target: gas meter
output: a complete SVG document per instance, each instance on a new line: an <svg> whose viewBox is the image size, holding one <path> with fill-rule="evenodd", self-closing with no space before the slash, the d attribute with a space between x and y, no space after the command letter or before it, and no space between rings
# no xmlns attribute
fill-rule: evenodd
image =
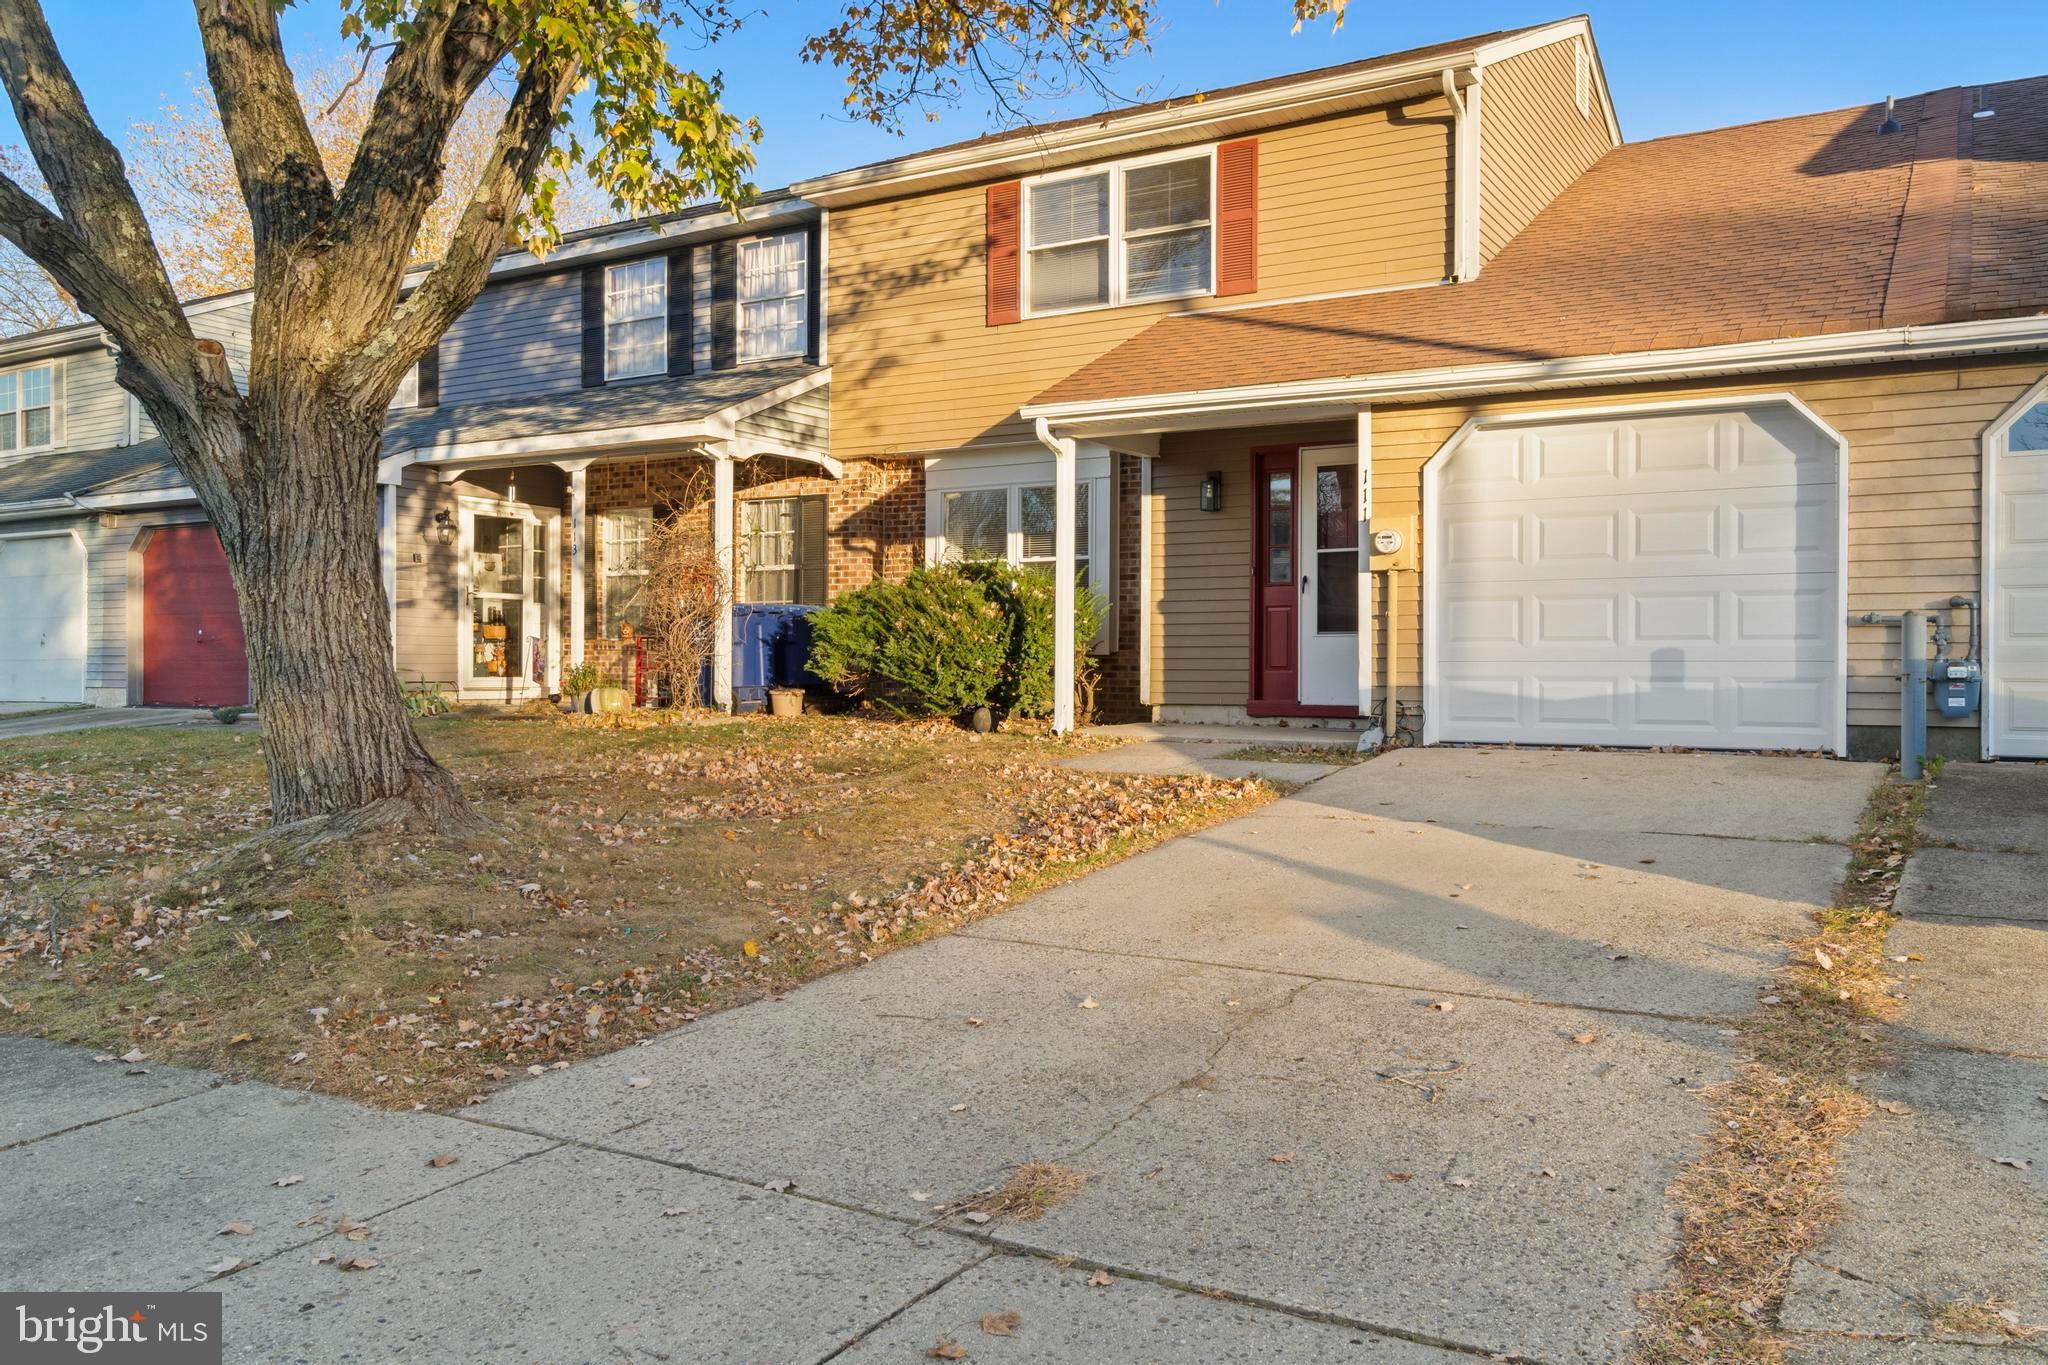
<svg viewBox="0 0 2048 1365"><path fill-rule="evenodd" d="M1946 652L1946 631L1942 631L1936 645L1942 651L1934 662L1930 677L1935 705L1940 715L1955 720L1977 713L1981 699L1981 666L1979 660L1979 626L1975 599L1959 595L1951 598L1950 607L1968 607L1970 614L1969 652L1960 658Z"/></svg>

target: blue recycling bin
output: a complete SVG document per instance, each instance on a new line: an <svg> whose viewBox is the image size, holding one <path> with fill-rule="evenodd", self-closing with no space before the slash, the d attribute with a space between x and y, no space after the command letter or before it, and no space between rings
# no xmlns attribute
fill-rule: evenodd
<svg viewBox="0 0 2048 1365"><path fill-rule="evenodd" d="M735 710L746 712L765 708L770 687L815 687L823 683L806 668L811 642L810 614L817 608L805 605L775 604L738 604L734 605L733 672ZM700 678L701 694L709 699L712 687L711 668L708 660Z"/></svg>

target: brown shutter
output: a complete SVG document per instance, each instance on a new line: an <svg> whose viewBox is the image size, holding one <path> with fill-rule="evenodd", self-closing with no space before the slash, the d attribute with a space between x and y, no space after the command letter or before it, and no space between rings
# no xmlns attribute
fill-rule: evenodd
<svg viewBox="0 0 2048 1365"><path fill-rule="evenodd" d="M827 497L820 495L808 495L798 499L799 542L796 602L809 605L826 605L828 593Z"/></svg>
<svg viewBox="0 0 2048 1365"><path fill-rule="evenodd" d="M986 192L985 246L986 250L986 322L990 327L1019 322L1020 316L1021 183L1016 180L989 186Z"/></svg>
<svg viewBox="0 0 2048 1365"><path fill-rule="evenodd" d="M1258 145L1255 138L1221 144L1217 149L1217 295L1231 295L1255 292L1258 287Z"/></svg>

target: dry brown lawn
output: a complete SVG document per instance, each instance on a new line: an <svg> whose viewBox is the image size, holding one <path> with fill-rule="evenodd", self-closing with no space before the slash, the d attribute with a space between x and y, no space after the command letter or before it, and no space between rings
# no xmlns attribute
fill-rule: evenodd
<svg viewBox="0 0 2048 1365"><path fill-rule="evenodd" d="M1082 743L1033 732L976 737L949 725L891 724L833 716L628 728L549 717L464 714L419 722L431 750L456 773L492 828L473 840L408 837L341 844L237 886L190 873L267 822L260 736L245 727L88 732L0 744L0 1027L358 1098L394 1108L472 1103L508 1075L614 1049L996 910L1032 889L1263 802L1273 790L1257 783L1110 777L1051 766Z"/></svg>

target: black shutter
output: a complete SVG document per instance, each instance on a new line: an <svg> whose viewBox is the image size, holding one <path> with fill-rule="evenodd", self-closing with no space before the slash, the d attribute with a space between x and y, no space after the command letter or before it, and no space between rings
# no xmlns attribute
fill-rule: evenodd
<svg viewBox="0 0 2048 1365"><path fill-rule="evenodd" d="M417 406L421 408L433 408L439 405L439 342L422 353L418 365Z"/></svg>
<svg viewBox="0 0 2048 1365"><path fill-rule="evenodd" d="M798 498L798 569L795 602L808 605L826 605L828 593L827 497L819 494Z"/></svg>
<svg viewBox="0 0 2048 1365"><path fill-rule="evenodd" d="M734 239L726 239L713 244L712 251L713 275L711 297L712 365L713 369L729 369L738 362L738 246Z"/></svg>
<svg viewBox="0 0 2048 1365"><path fill-rule="evenodd" d="M585 267L582 277L581 303L582 341L582 386L587 387L601 386L605 381L605 268L601 265Z"/></svg>
<svg viewBox="0 0 2048 1365"><path fill-rule="evenodd" d="M667 373L674 376L692 373L692 312L694 297L690 252L687 247L669 252L667 259L667 340L668 356Z"/></svg>
<svg viewBox="0 0 2048 1365"><path fill-rule="evenodd" d="M812 364L819 363L821 353L821 340L824 311L822 263L822 237L819 223L812 223L807 229L806 255L808 270L806 299L807 311L806 337L807 341L805 359Z"/></svg>

